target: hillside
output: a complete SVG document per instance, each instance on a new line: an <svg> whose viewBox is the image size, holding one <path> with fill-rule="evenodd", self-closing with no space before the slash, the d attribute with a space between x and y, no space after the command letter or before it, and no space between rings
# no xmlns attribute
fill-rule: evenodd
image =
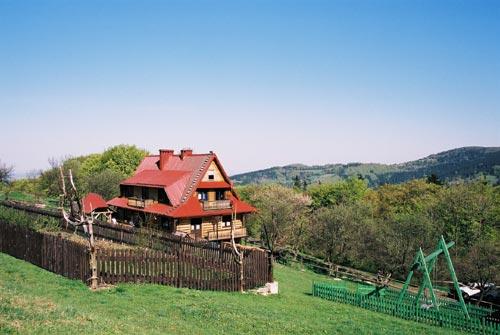
<svg viewBox="0 0 500 335"><path fill-rule="evenodd" d="M450 182L462 179L466 180L476 178L483 175L494 183L498 183L500 179L500 147L464 147L431 155L427 157L413 161L397 164L356 163L342 164L333 164L309 166L300 164L294 164L281 167L274 167L262 170L245 173L232 176L233 181L237 184L275 182L292 185L297 175L301 181L305 180L308 184L320 182L328 182L346 178L350 176L361 176L367 180L370 186L376 186L388 183L401 183L412 179L425 177L434 174L441 180Z"/></svg>
<svg viewBox="0 0 500 335"><path fill-rule="evenodd" d="M42 333L47 334L87 333L107 334L324 334L459 334L454 331L400 319L344 304L337 303L310 296L312 280L327 280L322 276L277 265L275 275L280 284L280 295L267 297L246 294L200 291L153 285L123 285L93 293L81 282L64 278L7 255L0 253L0 267L2 271L0 278L0 334Z"/></svg>

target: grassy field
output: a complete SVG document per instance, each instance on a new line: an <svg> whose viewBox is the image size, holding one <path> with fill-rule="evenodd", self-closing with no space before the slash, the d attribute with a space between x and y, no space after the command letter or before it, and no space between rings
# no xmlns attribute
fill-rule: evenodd
<svg viewBox="0 0 500 335"><path fill-rule="evenodd" d="M59 198L38 197L38 198L33 195L17 191L11 191L8 196L9 200L22 201L22 202L33 203L33 204L38 203L44 204L48 207L53 208L57 208L59 205ZM5 192L0 191L0 200L6 200L7 197Z"/></svg>
<svg viewBox="0 0 500 335"><path fill-rule="evenodd" d="M7 255L0 253L0 334L37 333L46 334L65 333L134 334L351 334L453 334L456 332L399 319L343 304L338 304L310 296L311 280L327 280L322 276L277 265L274 275L280 284L280 295L266 297L250 294L207 292L153 285L123 285L93 293L80 282L64 278Z"/></svg>

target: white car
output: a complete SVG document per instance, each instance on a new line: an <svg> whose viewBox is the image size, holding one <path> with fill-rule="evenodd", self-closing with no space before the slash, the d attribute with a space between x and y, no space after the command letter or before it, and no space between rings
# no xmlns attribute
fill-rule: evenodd
<svg viewBox="0 0 500 335"><path fill-rule="evenodd" d="M459 287L462 293L463 298L467 299L469 297L481 292L482 291L478 288L473 287L466 285L462 283L459 283Z"/></svg>
<svg viewBox="0 0 500 335"><path fill-rule="evenodd" d="M472 288L479 289L480 289L480 284L476 282L474 283L468 283L468 286ZM496 286L495 285L494 283L485 283L484 286L485 290L489 290L488 289Z"/></svg>

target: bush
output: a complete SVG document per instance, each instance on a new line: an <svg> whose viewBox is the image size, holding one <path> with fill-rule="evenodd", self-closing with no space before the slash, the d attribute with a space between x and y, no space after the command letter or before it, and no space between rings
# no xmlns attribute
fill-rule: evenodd
<svg viewBox="0 0 500 335"><path fill-rule="evenodd" d="M20 210L8 207L0 206L0 223L6 223L20 226L28 228L33 230L40 231L56 231L60 230L60 223L58 219L52 217L30 213Z"/></svg>

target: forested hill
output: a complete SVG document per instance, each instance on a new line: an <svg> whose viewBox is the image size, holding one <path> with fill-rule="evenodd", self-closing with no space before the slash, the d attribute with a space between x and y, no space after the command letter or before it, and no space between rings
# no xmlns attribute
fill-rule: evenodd
<svg viewBox="0 0 500 335"><path fill-rule="evenodd" d="M281 167L274 167L262 170L245 173L232 176L232 180L237 184L276 182L290 185L294 183L298 177L301 183L305 182L308 184L320 182L329 182L353 176L361 176L367 180L370 186L376 186L388 183L400 183L411 179L427 177L433 174L443 181L468 180L483 176L497 185L500 181L500 147L463 147L431 155L421 159L399 164L354 163L344 164L333 164L309 166L300 164L294 164Z"/></svg>

